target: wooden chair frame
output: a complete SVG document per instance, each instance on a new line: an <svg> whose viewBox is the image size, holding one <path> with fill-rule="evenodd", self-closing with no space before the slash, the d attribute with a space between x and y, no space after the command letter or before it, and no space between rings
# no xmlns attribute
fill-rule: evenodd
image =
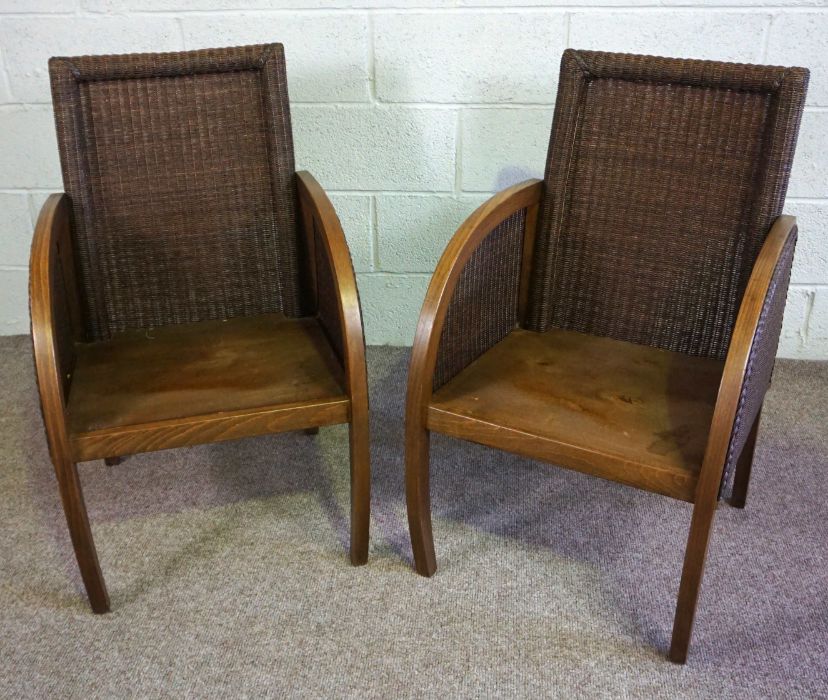
<svg viewBox="0 0 828 700"><path fill-rule="evenodd" d="M497 226L519 210L527 209L520 282L519 317L524 322L536 223L544 186L541 180L528 180L496 194L468 217L452 238L438 264L427 291L418 324L411 357L406 408L406 485L408 514L416 572L427 577L436 572L429 488L429 434L435 431L548 462L559 463L564 467L617 480L598 454L583 453L578 460L567 459L561 448L524 434L515 435L495 425L473 425L444 416L431 405L433 381L444 322L463 268L476 249ZM790 236L795 234L796 220L789 216L780 216L774 223L756 261L741 304L724 368L699 478L688 500L694 504L680 586L669 658L683 664L686 659L711 530L741 390L747 377L748 361L776 266ZM731 503L740 508L745 505L758 423L757 417L739 461Z"/></svg>
<svg viewBox="0 0 828 700"><path fill-rule="evenodd" d="M81 338L80 293L76 281L73 257L71 207L67 194L53 194L45 201L35 227L30 264L30 306L35 366L45 428L71 538L91 606L95 613L105 613L111 606L95 548L76 463L93 459L105 459L108 464L116 464L123 455L294 430L313 432L320 426L348 422L350 433L351 495L351 561L355 566L366 563L368 555L370 500L370 468L367 377L364 340L357 285L346 240L332 203L316 180L305 171L296 174L301 217L309 251L314 251L314 229L324 245L321 258L325 260L334 283L343 342L346 393L341 399L273 406L189 417L77 434L69 424L67 411L72 369L75 345Z"/></svg>

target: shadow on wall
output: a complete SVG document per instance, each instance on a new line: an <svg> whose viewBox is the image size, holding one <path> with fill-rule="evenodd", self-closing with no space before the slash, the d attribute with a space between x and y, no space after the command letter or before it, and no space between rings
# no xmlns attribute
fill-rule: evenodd
<svg viewBox="0 0 828 700"><path fill-rule="evenodd" d="M502 167L498 172L497 181L497 191L499 191L528 179L536 178L543 179L543 173L529 167L517 165Z"/></svg>

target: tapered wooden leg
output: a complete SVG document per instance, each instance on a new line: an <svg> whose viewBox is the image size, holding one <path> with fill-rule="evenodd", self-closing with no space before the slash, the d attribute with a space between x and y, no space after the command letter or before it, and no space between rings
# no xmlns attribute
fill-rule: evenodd
<svg viewBox="0 0 828 700"><path fill-rule="evenodd" d="M702 580L709 539L716 508L716 499L711 502L697 503L694 508L685 556L674 623L671 646L669 656L671 661L682 664L686 661L695 613Z"/></svg>
<svg viewBox="0 0 828 700"><path fill-rule="evenodd" d="M351 537L350 558L353 565L364 565L368 558L370 519L370 491L371 479L368 407L367 402L360 406L352 404L352 417L350 425L351 496Z"/></svg>
<svg viewBox="0 0 828 700"><path fill-rule="evenodd" d="M109 457L104 459L105 465L110 467L118 465L122 463L123 459L124 458L116 456L117 457Z"/></svg>
<svg viewBox="0 0 828 700"><path fill-rule="evenodd" d="M317 435L319 432L319 427L314 427L310 428L303 429L303 433L307 435Z"/></svg>
<svg viewBox="0 0 828 700"><path fill-rule="evenodd" d="M110 602L99 563L93 539L76 464L70 461L59 459L55 465L64 510L74 550L92 609L96 613L107 613L110 608Z"/></svg>
<svg viewBox="0 0 828 700"><path fill-rule="evenodd" d="M416 571L421 575L431 577L437 569L432 530L429 479L429 455L430 439L429 432L421 426L407 426L406 437L406 491L408 518Z"/></svg>
<svg viewBox="0 0 828 700"><path fill-rule="evenodd" d="M759 424L761 416L761 410L755 420L748 438L745 444L737 464L730 503L734 507L741 508L745 507L753 460Z"/></svg>

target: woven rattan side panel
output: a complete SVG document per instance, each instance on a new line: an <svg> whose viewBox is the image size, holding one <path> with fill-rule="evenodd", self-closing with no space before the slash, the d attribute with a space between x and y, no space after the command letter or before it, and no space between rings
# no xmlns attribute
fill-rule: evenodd
<svg viewBox="0 0 828 700"><path fill-rule="evenodd" d="M723 475L720 493L721 498L732 489L732 479L735 472L735 466L749 436L752 427L761 409L766 391L770 384L778 346L797 236L795 229L781 254L775 270L761 311L756 335L749 354L746 373L740 396Z"/></svg>
<svg viewBox="0 0 828 700"><path fill-rule="evenodd" d="M325 331L332 346L341 362L345 363L344 344L338 302L339 296L323 241L319 233L315 218L313 223L314 249L317 290L317 313L319 320Z"/></svg>
<svg viewBox="0 0 828 700"><path fill-rule="evenodd" d="M559 327L697 355L725 357L739 305L753 265L773 220L781 213L807 82L807 71L602 53L569 51L565 54L546 174L547 187L539 221L529 325L534 330Z"/></svg>
<svg viewBox="0 0 828 700"><path fill-rule="evenodd" d="M87 333L93 339L107 338L121 330L282 311L294 316L298 308L298 294L293 153L281 46L277 45L169 54L54 59L50 65L65 186L73 204L76 248L86 305Z"/></svg>
<svg viewBox="0 0 828 700"><path fill-rule="evenodd" d="M432 387L435 391L455 376L466 366L506 336L517 325L519 284L522 249L526 213L525 209L515 213L491 231L472 254L462 271L448 309L442 332Z"/></svg>

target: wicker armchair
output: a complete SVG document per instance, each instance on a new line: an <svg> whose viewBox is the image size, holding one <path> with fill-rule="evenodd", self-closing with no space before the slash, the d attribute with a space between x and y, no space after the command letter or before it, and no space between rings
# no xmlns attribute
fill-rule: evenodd
<svg viewBox="0 0 828 700"><path fill-rule="evenodd" d="M432 430L694 503L669 658L685 662L712 521L719 499L732 489L731 504L744 507L760 411L774 363L796 237L795 219L781 215L808 79L807 70L567 50L564 56L544 181L527 181L499 193L473 213L452 238L432 278L418 324L410 368L406 412L406 480L409 523L417 572L428 577L436 571L429 498L429 435Z"/></svg>
<svg viewBox="0 0 828 700"><path fill-rule="evenodd" d="M366 370L360 304L348 249L338 218L326 194L308 172L295 173L283 47L274 44L177 53L55 58L49 63L65 193L49 196L37 222L31 254L30 301L35 362L44 422L73 545L93 611L108 612L109 600L92 537L75 462L104 458L110 464L129 454L286 431L315 432L320 425L350 424L351 496L351 562L362 565L367 560L370 480Z"/></svg>

